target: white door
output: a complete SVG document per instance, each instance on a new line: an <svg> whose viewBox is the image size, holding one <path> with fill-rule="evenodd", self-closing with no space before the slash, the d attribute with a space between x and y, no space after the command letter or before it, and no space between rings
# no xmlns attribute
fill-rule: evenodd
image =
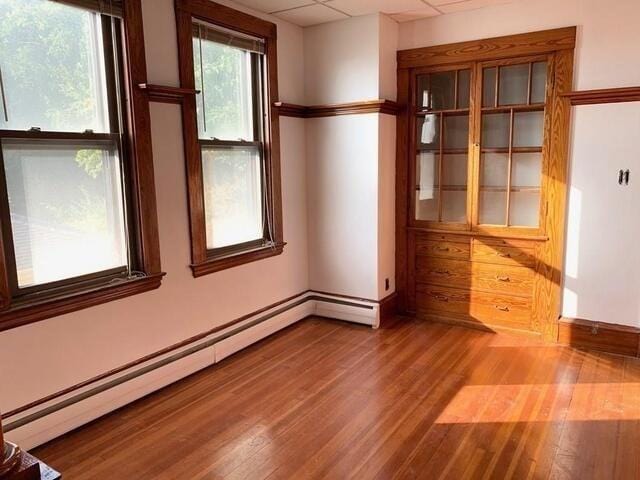
<svg viewBox="0 0 640 480"><path fill-rule="evenodd" d="M640 102L573 107L571 158L563 304L563 316L633 326L640 326ZM619 170L630 170L629 185L618 185Z"/></svg>

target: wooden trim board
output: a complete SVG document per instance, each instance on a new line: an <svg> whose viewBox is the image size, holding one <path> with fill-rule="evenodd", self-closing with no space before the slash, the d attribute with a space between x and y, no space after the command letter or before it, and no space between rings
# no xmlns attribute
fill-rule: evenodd
<svg viewBox="0 0 640 480"><path fill-rule="evenodd" d="M412 68L500 59L556 52L562 50L573 50L575 46L576 26L526 33L457 43L404 50L400 50L397 55L398 69Z"/></svg>
<svg viewBox="0 0 640 480"><path fill-rule="evenodd" d="M588 320L562 317L559 323L558 336L557 340L559 344L564 344L579 348L601 351L616 354L636 357L640 357L640 328L604 323Z"/></svg>
<svg viewBox="0 0 640 480"><path fill-rule="evenodd" d="M578 91L572 91L562 94L561 96L568 99L573 106L609 103L631 102L640 101L640 85L634 87L614 88L590 90Z"/></svg>
<svg viewBox="0 0 640 480"><path fill-rule="evenodd" d="M398 104L390 100L380 99L377 100L354 102L338 104L332 104L305 106L294 104L279 102L274 103L281 116L285 116L301 118L315 118L358 114L377 113L393 115L397 115L399 110Z"/></svg>

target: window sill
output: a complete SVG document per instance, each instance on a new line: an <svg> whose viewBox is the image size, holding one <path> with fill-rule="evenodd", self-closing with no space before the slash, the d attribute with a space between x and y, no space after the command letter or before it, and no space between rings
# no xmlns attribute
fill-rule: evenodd
<svg viewBox="0 0 640 480"><path fill-rule="evenodd" d="M192 264L191 268L195 278L223 270L231 268L248 263L264 259L282 254L286 243L279 243L273 246L265 246L235 253L220 257L212 258L200 263Z"/></svg>
<svg viewBox="0 0 640 480"><path fill-rule="evenodd" d="M164 272L147 276L82 290L51 298L14 304L0 312L0 331L7 330L48 318L76 311L115 300L156 289L160 286Z"/></svg>

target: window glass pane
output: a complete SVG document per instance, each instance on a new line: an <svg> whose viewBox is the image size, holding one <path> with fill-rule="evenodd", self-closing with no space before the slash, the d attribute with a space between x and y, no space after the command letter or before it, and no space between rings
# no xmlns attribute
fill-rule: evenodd
<svg viewBox="0 0 640 480"><path fill-rule="evenodd" d="M500 67L499 98L499 105L527 104L528 94L529 64L524 64L520 65L516 65Z"/></svg>
<svg viewBox="0 0 640 480"><path fill-rule="evenodd" d="M541 184L542 154L538 152L539 153L514 153L512 157L512 185L520 187L539 187Z"/></svg>
<svg viewBox="0 0 640 480"><path fill-rule="evenodd" d="M470 88L470 70L462 70L458 72L458 108L469 108Z"/></svg>
<svg viewBox="0 0 640 480"><path fill-rule="evenodd" d="M547 72L547 62L535 62L532 67L532 82L531 103L545 103Z"/></svg>
<svg viewBox="0 0 640 480"><path fill-rule="evenodd" d="M257 148L218 148L203 148L202 153L207 249L213 249L233 245L263 238L263 196L260 155Z"/></svg>
<svg viewBox="0 0 640 480"><path fill-rule="evenodd" d="M0 128L22 130L34 127L52 131L83 131L88 128L96 132L106 132L109 126L100 20L99 15L86 10L45 0L0 0L0 66L2 73L8 121L5 118L4 112L0 112Z"/></svg>
<svg viewBox="0 0 640 480"><path fill-rule="evenodd" d="M48 142L4 140L2 145L19 288L61 280L127 265L127 251L125 235L120 163L114 146L91 143L64 144Z"/></svg>
<svg viewBox="0 0 640 480"><path fill-rule="evenodd" d="M482 107L495 107L496 73L496 67L492 67L490 68L485 68L483 71L483 94Z"/></svg>
<svg viewBox="0 0 640 480"><path fill-rule="evenodd" d="M421 220L438 221L438 215L438 154L431 152L420 152L416 159L416 176L418 183L416 187L416 220Z"/></svg>
<svg viewBox="0 0 640 480"><path fill-rule="evenodd" d="M197 110L199 134L200 138L228 140L260 140L254 137L253 115L252 60L252 54L248 51L195 37L193 42L195 83L200 92L197 96Z"/></svg>

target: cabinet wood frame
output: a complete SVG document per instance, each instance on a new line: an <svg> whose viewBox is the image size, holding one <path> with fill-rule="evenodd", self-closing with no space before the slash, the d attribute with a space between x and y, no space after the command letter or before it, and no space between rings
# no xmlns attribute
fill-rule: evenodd
<svg viewBox="0 0 640 480"><path fill-rule="evenodd" d="M570 101L565 95L572 90L576 26L453 44L398 51L398 104L396 160L396 282L398 293L398 307L403 312L412 314L415 303L415 268L410 268L415 258L415 235L420 232L446 232L469 235L474 237L517 238L531 240L536 258L531 330L547 339L555 340L557 336L560 305L568 164L568 143L570 120ZM544 121L542 175L539 228L519 227L495 227L478 225L478 204L482 84L479 80L482 67L491 64L525 63L531 59L547 59L547 101ZM470 100L470 152L467 213L470 218L466 229L442 223L435 225L418 225L414 219L415 185L410 184L414 176L416 157L415 99L416 91L415 79L418 72L450 70L465 64L473 64Z"/></svg>

